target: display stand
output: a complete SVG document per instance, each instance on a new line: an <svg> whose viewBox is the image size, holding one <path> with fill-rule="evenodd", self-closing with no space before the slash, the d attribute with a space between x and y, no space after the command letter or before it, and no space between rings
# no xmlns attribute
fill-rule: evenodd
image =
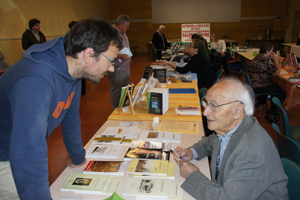
<svg viewBox="0 0 300 200"><path fill-rule="evenodd" d="M119 115L123 107L126 97L127 95L130 103L129 104L129 108L133 109L132 110L133 115L135 116L135 114L132 102L133 88L133 84L129 85L129 83L126 88L125 94L122 100L121 107L120 105L118 113ZM129 87L131 87L131 89L129 92Z"/></svg>

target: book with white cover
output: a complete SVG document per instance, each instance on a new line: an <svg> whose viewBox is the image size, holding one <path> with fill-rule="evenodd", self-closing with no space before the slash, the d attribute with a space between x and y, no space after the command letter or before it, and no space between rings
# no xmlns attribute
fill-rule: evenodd
<svg viewBox="0 0 300 200"><path fill-rule="evenodd" d="M127 173L134 174L145 174L153 176L160 175L164 175L166 176L168 172L168 168L169 162L166 160L148 160L136 159L132 159L127 169Z"/></svg>
<svg viewBox="0 0 300 200"><path fill-rule="evenodd" d="M124 189L122 195L125 196L132 196L154 198L167 198L169 193L170 180L166 179L145 178L132 177L128 177L127 181L126 181Z"/></svg>
<svg viewBox="0 0 300 200"><path fill-rule="evenodd" d="M133 141L131 147L133 148L137 148L152 149L162 149L162 144L164 144L160 141Z"/></svg>
<svg viewBox="0 0 300 200"><path fill-rule="evenodd" d="M181 133L172 133L170 142L182 143L181 142Z"/></svg>
<svg viewBox="0 0 300 200"><path fill-rule="evenodd" d="M94 174L116 175L124 175L127 169L127 167L129 163L128 161L97 161L91 160L87 165L84 170L83 173Z"/></svg>
<svg viewBox="0 0 300 200"><path fill-rule="evenodd" d="M161 131L142 131L139 138L140 141L155 141L170 142L171 138L171 132Z"/></svg>
<svg viewBox="0 0 300 200"><path fill-rule="evenodd" d="M145 177L143 178L148 177L155 178L170 179L175 179L175 163L170 163L169 162L168 167L167 175L157 175L141 174L134 174L134 177Z"/></svg>
<svg viewBox="0 0 300 200"><path fill-rule="evenodd" d="M175 182L171 181L170 183L169 192L168 199L181 200L183 199L183 189L181 187L182 182Z"/></svg>
<svg viewBox="0 0 300 200"><path fill-rule="evenodd" d="M77 173L72 173L71 175L62 187L60 191L72 191L78 193L90 193L103 194L103 190L106 183L109 177L108 175L96 175Z"/></svg>
<svg viewBox="0 0 300 200"><path fill-rule="evenodd" d="M118 158L120 155L123 149L123 146L121 145L116 146L110 145L94 145L92 144L86 151L86 157L89 158Z"/></svg>
<svg viewBox="0 0 300 200"><path fill-rule="evenodd" d="M103 135L111 135L126 136L130 136L131 134L134 130L134 128L130 127L108 127L103 131L104 132L100 134Z"/></svg>

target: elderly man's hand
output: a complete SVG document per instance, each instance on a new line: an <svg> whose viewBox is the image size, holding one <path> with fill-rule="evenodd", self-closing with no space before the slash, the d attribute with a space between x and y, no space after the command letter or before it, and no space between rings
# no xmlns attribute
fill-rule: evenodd
<svg viewBox="0 0 300 200"><path fill-rule="evenodd" d="M75 168L79 168L85 164L86 164L87 160L85 159L83 163L79 165L74 165L70 157L67 161L66 166L68 167Z"/></svg>
<svg viewBox="0 0 300 200"><path fill-rule="evenodd" d="M186 160L187 161L192 160L194 156L194 154L192 150L190 149L186 149L179 147L178 147L173 151L174 153L174 159L177 163L180 159L181 160L180 156Z"/></svg>
<svg viewBox="0 0 300 200"><path fill-rule="evenodd" d="M191 173L195 171L199 171L199 168L197 167L189 161L180 160L179 163L180 170L180 174L183 178L187 178Z"/></svg>
<svg viewBox="0 0 300 200"><path fill-rule="evenodd" d="M225 52L221 52L221 56L224 57L225 57L226 53L225 55Z"/></svg>

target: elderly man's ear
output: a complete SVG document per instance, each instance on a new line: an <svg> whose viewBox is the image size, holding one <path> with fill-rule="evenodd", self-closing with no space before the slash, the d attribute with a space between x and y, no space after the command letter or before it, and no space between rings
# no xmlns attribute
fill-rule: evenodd
<svg viewBox="0 0 300 200"><path fill-rule="evenodd" d="M234 114L234 119L237 119L235 120L239 119L239 118L244 116L245 108L246 107L242 104L238 105Z"/></svg>

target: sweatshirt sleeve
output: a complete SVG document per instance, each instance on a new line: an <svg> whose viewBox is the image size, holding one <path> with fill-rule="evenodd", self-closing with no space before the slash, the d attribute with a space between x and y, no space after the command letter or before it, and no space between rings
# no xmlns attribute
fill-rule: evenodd
<svg viewBox="0 0 300 200"><path fill-rule="evenodd" d="M79 115L79 107L81 95L81 81L78 81L76 84L77 89L76 90L72 101L67 113L62 122L63 136L64 142L67 150L72 160L73 164L78 165L83 163L85 159L85 151L83 147L81 136L81 121Z"/></svg>
<svg viewBox="0 0 300 200"><path fill-rule="evenodd" d="M48 168L47 145L46 141L49 113L49 109L53 96L53 91L49 84L42 78L35 76L31 76L22 79L15 83L12 89L11 100L11 106L13 126L9 154L9 159L17 190L21 199L37 199L42 200L47 199L51 199L50 194L48 176Z"/></svg>

